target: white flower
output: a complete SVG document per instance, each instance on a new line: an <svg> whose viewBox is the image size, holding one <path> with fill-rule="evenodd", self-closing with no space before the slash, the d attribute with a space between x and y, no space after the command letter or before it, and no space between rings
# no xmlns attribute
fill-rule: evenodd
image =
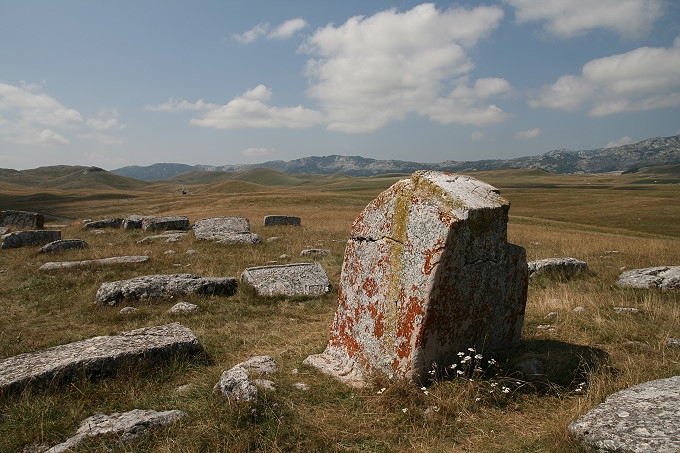
<svg viewBox="0 0 680 453"><path fill-rule="evenodd" d="M402 408L402 412L405 413L407 413L408 409L406 408Z"/></svg>
<svg viewBox="0 0 680 453"><path fill-rule="evenodd" d="M456 372L459 376L464 374L464 371L460 370L457 370Z"/></svg>
<svg viewBox="0 0 680 453"><path fill-rule="evenodd" d="M376 393L379 395L383 393L385 393L383 392L387 389L386 388L382 388Z"/></svg>
<svg viewBox="0 0 680 453"><path fill-rule="evenodd" d="M510 389L507 387L503 386L501 390L502 390L502 392L506 394L510 392Z"/></svg>
<svg viewBox="0 0 680 453"><path fill-rule="evenodd" d="M471 352L475 352L475 349L473 348L468 348L467 350Z"/></svg>
<svg viewBox="0 0 680 453"><path fill-rule="evenodd" d="M495 359L491 358L493 359L489 359L488 364L491 365L495 365L497 363Z"/></svg>
<svg viewBox="0 0 680 453"><path fill-rule="evenodd" d="M457 366L457 364L453 364L448 367L451 369L455 369Z"/></svg>
<svg viewBox="0 0 680 453"><path fill-rule="evenodd" d="M482 354L476 354L474 357L475 359L480 360L483 358Z"/></svg>
<svg viewBox="0 0 680 453"><path fill-rule="evenodd" d="M458 352L457 355L460 357L462 357L466 354L463 352Z"/></svg>

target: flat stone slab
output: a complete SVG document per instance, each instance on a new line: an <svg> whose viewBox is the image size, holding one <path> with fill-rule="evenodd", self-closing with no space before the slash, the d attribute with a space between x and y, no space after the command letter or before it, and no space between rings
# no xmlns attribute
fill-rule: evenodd
<svg viewBox="0 0 680 453"><path fill-rule="evenodd" d="M300 256L302 257L309 256L325 256L331 254L330 250L324 249L305 249L300 252Z"/></svg>
<svg viewBox="0 0 680 453"><path fill-rule="evenodd" d="M261 296L275 296L280 295L292 297L297 296L320 296L329 292L331 287L331 283L321 265L316 262L311 263L302 263L254 267L246 269L241 276L242 281L254 287L257 294Z"/></svg>
<svg viewBox="0 0 680 453"><path fill-rule="evenodd" d="M189 230L191 226L188 216L146 216L142 218L142 229L146 231L173 230Z"/></svg>
<svg viewBox="0 0 680 453"><path fill-rule="evenodd" d="M569 425L569 430L585 447L597 452L636 453L676 453L680 451L680 375L669 378L654 380L628 388L611 395L602 403Z"/></svg>
<svg viewBox="0 0 680 453"><path fill-rule="evenodd" d="M119 443L125 443L140 435L150 429L172 423L188 415L178 410L161 411L135 409L127 412L107 414L99 413L87 418L80 423L75 435L64 442L44 450L33 450L45 453L59 453L71 450L87 438L105 435L120 435Z"/></svg>
<svg viewBox="0 0 680 453"><path fill-rule="evenodd" d="M119 257L113 257L98 259L74 261L50 262L44 263L38 270L45 271L75 267L98 266L104 266L126 264L146 262L150 260L148 256L121 256Z"/></svg>
<svg viewBox="0 0 680 453"><path fill-rule="evenodd" d="M530 277L548 273L558 273L567 276L573 275L579 272L583 272L587 270L587 263L577 259L569 257L563 258L549 258L527 262Z"/></svg>
<svg viewBox="0 0 680 453"><path fill-rule="evenodd" d="M80 249L88 248L88 244L84 241L79 239L64 239L51 242L45 245L39 249L39 253L47 253L60 252L69 250Z"/></svg>
<svg viewBox="0 0 680 453"><path fill-rule="evenodd" d="M661 266L648 268L629 270L622 273L617 281L617 285L621 287L628 287L644 289L657 288L664 290L680 289L680 266Z"/></svg>
<svg viewBox="0 0 680 453"><path fill-rule="evenodd" d="M0 225L3 226L25 229L41 229L44 225L44 215L39 213L15 210L4 210L0 212Z"/></svg>
<svg viewBox="0 0 680 453"><path fill-rule="evenodd" d="M301 226L301 221L300 217L283 215L269 215L264 217L264 226Z"/></svg>
<svg viewBox="0 0 680 453"><path fill-rule="evenodd" d="M1 249L18 248L26 246L44 245L51 242L56 241L61 239L61 230L25 230L8 233L2 236Z"/></svg>
<svg viewBox="0 0 680 453"><path fill-rule="evenodd" d="M122 226L124 219L122 218L107 218L105 219L90 221L83 223L84 228L92 229L111 228L119 228Z"/></svg>
<svg viewBox="0 0 680 453"><path fill-rule="evenodd" d="M149 243L154 241L163 240L167 243L178 242L188 234L185 232L173 232L171 233L167 233L156 235L148 236L136 242L139 244Z"/></svg>
<svg viewBox="0 0 680 453"><path fill-rule="evenodd" d="M202 277L190 274L160 274L137 277L127 280L102 283L95 296L95 303L114 306L125 300L142 300L168 298L175 296L183 296L191 294L217 295L230 296L236 293L237 287L237 282L235 278L227 277Z"/></svg>
<svg viewBox="0 0 680 453"><path fill-rule="evenodd" d="M250 226L249 222L246 218L234 216L222 216L203 219L198 220L193 227L194 234L197 240L210 240L225 244L252 244L261 242L260 236L250 232Z"/></svg>
<svg viewBox="0 0 680 453"><path fill-rule="evenodd" d="M17 391L28 385L44 386L56 381L68 381L82 377L110 374L132 361L152 361L165 360L178 354L195 354L202 351L202 346L192 331L178 323L143 328L121 333L116 336L100 336L77 342L53 347L8 358L0 362L0 393Z"/></svg>

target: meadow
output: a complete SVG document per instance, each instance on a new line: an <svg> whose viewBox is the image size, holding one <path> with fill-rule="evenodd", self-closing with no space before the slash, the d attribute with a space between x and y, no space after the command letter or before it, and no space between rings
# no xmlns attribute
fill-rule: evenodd
<svg viewBox="0 0 680 453"><path fill-rule="evenodd" d="M571 256L588 262L589 271L568 279L558 275L531 279L521 345L495 357L497 367L471 379L445 376L423 386L377 379L372 388L351 389L301 363L307 356L324 350L336 305L336 291L320 298L261 298L244 286L232 297L185 297L202 308L199 313L176 315L166 313L177 299L135 303L140 310L129 317L118 315L120 308L92 304L100 283L150 274L186 272L204 276L239 276L245 268L267 264L286 254L299 263L302 248L329 248L333 254L318 258L337 290L344 249L353 220L372 198L405 175L353 178L340 175L286 175L262 169L238 174L187 175L174 180L143 183L104 173L49 173L28 179L0 179L0 208L38 211L51 216L46 224L62 224L62 238L83 238L90 248L43 256L33 247L0 251L0 360L17 354L102 335L178 321L193 330L205 348L205 354L159 366L123 369L115 376L44 389L33 388L0 398L0 452L14 452L36 443L54 445L73 435L80 421L97 412L124 412L135 408L185 411L189 417L119 446L115 437L88 440L76 451L223 452L271 451L338 452L582 452L567 431L567 425L613 392L641 382L680 374L680 348L668 346L667 338L680 338L680 293L618 288L615 283L622 269L680 264L680 167L647 168L631 174L555 175L536 170L504 170L468 174L498 187L511 203L508 240L527 249L527 260ZM136 243L147 234L141 231L106 230L98 235L82 228L82 220L131 215L188 215L191 221L221 215L245 216L264 243L248 246L195 242L191 234L176 243ZM279 363L275 392L264 393L256 404L236 403L212 392L222 371L254 355L272 355ZM91 267L39 273L41 263L146 254L150 262L119 267ZM529 384L512 375L513 364L532 357L544 363L545 380ZM263 227L263 216L272 214L301 216L302 227ZM615 313L614 307L638 308L638 313ZM295 382L307 383L309 391L295 389Z"/></svg>

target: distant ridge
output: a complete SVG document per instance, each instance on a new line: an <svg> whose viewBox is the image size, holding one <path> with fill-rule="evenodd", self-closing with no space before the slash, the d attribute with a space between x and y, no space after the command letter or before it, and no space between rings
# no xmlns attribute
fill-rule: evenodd
<svg viewBox="0 0 680 453"><path fill-rule="evenodd" d="M319 157L315 156L286 161L280 160L254 164L213 166L205 165L190 165L170 163L159 163L144 167L138 166L124 167L111 171L115 174L142 180L169 179L185 172L194 170L235 172L256 168L267 168L285 173L330 174L343 174L351 176L367 176L391 173L411 173L416 170L423 169L446 171L460 171L493 170L504 168L535 168L559 174L580 173L595 173L632 171L644 167L680 164L680 135L652 138L637 143L615 147L581 151L561 150L554 150L538 156L523 157L511 159L497 159L474 161L447 161L439 163L424 163L396 160L379 160L357 156L345 156L335 155Z"/></svg>

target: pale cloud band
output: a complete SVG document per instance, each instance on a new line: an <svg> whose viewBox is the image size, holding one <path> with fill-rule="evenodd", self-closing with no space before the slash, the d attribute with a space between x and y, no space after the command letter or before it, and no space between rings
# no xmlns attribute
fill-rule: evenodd
<svg viewBox="0 0 680 453"><path fill-rule="evenodd" d="M680 78L677 73L680 66L680 37L677 37L670 48L642 47L629 52L592 60L583 66L581 75L568 75L560 77L553 85L544 87L536 98L530 101L531 107L544 107L572 111L585 107L590 116L597 117L620 113L644 111L663 108L680 106Z"/></svg>
<svg viewBox="0 0 680 453"><path fill-rule="evenodd" d="M514 135L515 138L522 139L532 139L538 137L540 134L540 130L539 128L535 128L529 130L518 132Z"/></svg>
<svg viewBox="0 0 680 453"><path fill-rule="evenodd" d="M257 40L262 37L266 37L268 39L290 39L307 26L307 22L301 18L295 18L286 21L273 29L271 27L269 23L260 23L244 33L232 35L234 39L243 44L249 44Z"/></svg>
<svg viewBox="0 0 680 453"><path fill-rule="evenodd" d="M28 84L24 82L14 85L0 82L0 110L3 114L3 119L0 123L0 140L17 144L28 145L65 145L71 143L70 133L81 131L76 137L94 140L106 144L121 141L101 133L94 134L82 133L87 128L98 131L125 128L117 119L118 113L114 110L102 110L97 117L84 120L80 112L74 109L66 107L60 102L42 91L42 84Z"/></svg>

